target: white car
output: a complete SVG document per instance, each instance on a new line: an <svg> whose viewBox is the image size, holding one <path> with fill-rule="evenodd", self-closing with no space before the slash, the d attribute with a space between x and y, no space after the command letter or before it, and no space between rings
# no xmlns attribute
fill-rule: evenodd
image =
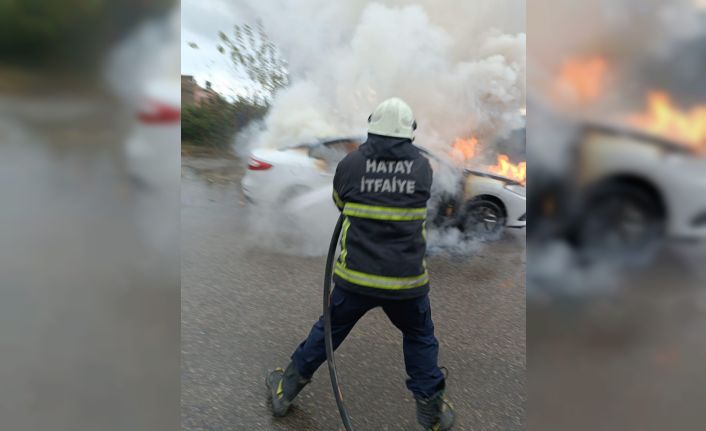
<svg viewBox="0 0 706 431"><path fill-rule="evenodd" d="M575 163L579 189L583 191L583 199L578 222L577 233L579 241L585 245L603 249L611 247L617 250L646 248L662 237L681 238L706 238L706 157L686 146L650 135L610 126L592 124L585 126L580 136Z"/></svg>
<svg viewBox="0 0 706 431"><path fill-rule="evenodd" d="M523 184L501 176L473 169L464 169L463 174L463 186L460 193L456 196L445 195L436 206L437 212L433 224L452 227L456 227L470 236L478 236L488 238L497 237L505 227L514 228L524 228L526 224L526 189Z"/></svg>
<svg viewBox="0 0 706 431"><path fill-rule="evenodd" d="M177 6L168 14L144 21L116 44L106 55L104 74L105 83L129 114L132 121L124 144L124 156L130 176L146 190L167 190L171 196L178 187L180 176L180 135L181 85L179 77L180 61L180 12Z"/></svg>
<svg viewBox="0 0 706 431"><path fill-rule="evenodd" d="M134 112L133 124L125 143L124 151L130 175L141 184L151 188L172 190L180 182L180 133L180 101L179 82L175 80L155 80L145 83L145 89L137 108Z"/></svg>
<svg viewBox="0 0 706 431"><path fill-rule="evenodd" d="M295 198L308 192L332 185L333 177L337 164L350 152L356 149L362 142L359 138L349 137L326 140L322 140L298 145L282 149L256 149L251 152L247 171L242 181L242 189L247 200L258 205L285 205Z"/></svg>
<svg viewBox="0 0 706 431"><path fill-rule="evenodd" d="M347 137L310 142L283 149L257 149L252 151L248 165L248 170L242 181L243 193L248 201L256 205L287 207L295 197L306 195L324 200L335 215L335 208L331 200L331 188L336 166L348 153L354 151L366 139L359 137ZM525 187L521 184L506 178L480 171L464 170L460 196L433 197L430 209L431 220L434 225L456 227L472 235L498 234L505 227L525 227ZM422 150L432 161L432 168L437 169L446 164L426 151Z"/></svg>

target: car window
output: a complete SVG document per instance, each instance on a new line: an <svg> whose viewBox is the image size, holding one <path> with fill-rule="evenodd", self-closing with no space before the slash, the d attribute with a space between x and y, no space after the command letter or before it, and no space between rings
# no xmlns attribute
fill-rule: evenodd
<svg viewBox="0 0 706 431"><path fill-rule="evenodd" d="M342 141L337 141L326 143L324 145L337 151L347 154L356 150L360 146L360 142L355 141L351 140L344 140Z"/></svg>
<svg viewBox="0 0 706 431"><path fill-rule="evenodd" d="M336 141L319 144L310 148L309 153L309 157L315 158L325 162L329 170L334 170L338 163L349 153L357 149L360 144L355 141L346 140L344 141Z"/></svg>

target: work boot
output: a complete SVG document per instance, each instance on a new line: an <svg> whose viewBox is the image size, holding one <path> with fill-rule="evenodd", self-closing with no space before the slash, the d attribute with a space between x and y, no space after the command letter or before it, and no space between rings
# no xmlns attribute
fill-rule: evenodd
<svg viewBox="0 0 706 431"><path fill-rule="evenodd" d="M269 374L266 380L266 384L270 391L272 402L272 408L274 416L279 417L286 415L292 402L298 394L310 381L299 375L294 362L290 362L286 369L277 368Z"/></svg>
<svg viewBox="0 0 706 431"><path fill-rule="evenodd" d="M449 401L444 395L445 382L442 382L441 389L429 398L415 397L417 412L417 422L421 425L425 431L443 431L451 429L455 420L455 414L452 406Z"/></svg>

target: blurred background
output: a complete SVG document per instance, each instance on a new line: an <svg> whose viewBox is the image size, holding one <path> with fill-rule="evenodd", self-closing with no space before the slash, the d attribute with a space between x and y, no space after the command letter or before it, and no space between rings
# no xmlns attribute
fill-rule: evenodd
<svg viewBox="0 0 706 431"><path fill-rule="evenodd" d="M144 430L179 428L179 116L179 12L175 1L60 0L51 2L0 1L0 199L0 320L0 428L18 430Z"/></svg>
<svg viewBox="0 0 706 431"><path fill-rule="evenodd" d="M528 425L530 429L555 430L702 430L706 395L706 270L706 95L706 11L704 1L649 1L575 2L552 0L535 0L529 3L528 88L528 254L527 295Z"/></svg>
<svg viewBox="0 0 706 431"><path fill-rule="evenodd" d="M7 430L150 430L179 428L180 203L198 212L223 200L224 214L203 224L212 227L209 247L228 230L241 193L232 187L207 187L202 184L232 183L243 171L232 137L270 112L273 91L288 84L287 75L306 72L307 63L280 66L257 86L242 70L223 79L215 72L189 68L180 86L199 90L215 104L192 103L185 111L186 177L194 182L184 204L179 198L180 48L201 52L205 44L190 34L181 47L177 2L166 0L55 0L0 2L0 199L0 352L0 426ZM697 430L704 422L706 338L706 165L706 81L706 3L702 0L628 0L582 3L565 0L532 0L526 13L529 33L526 103L529 108L526 156L529 161L527 306L528 428L546 430ZM480 325L461 346L478 346L476 368L476 386L493 382L480 373L512 375L510 388L484 388L515 396L494 413L510 427L524 426L524 362L519 352L505 370L485 351L503 337ZM477 297L467 298L477 316L498 316L499 306L516 321L523 315L522 282L511 278L521 270L501 272L498 284L519 288L504 291L485 281ZM241 40L233 17L214 6L219 23L202 22L221 48L213 54L230 64ZM511 235L492 249L472 247L472 254L496 261L492 268L524 267L522 235ZM308 38L287 38L289 29L275 20L268 28L289 53L310 46ZM494 40L478 58L507 49L512 59L524 38ZM204 273L230 281L231 261L223 260L220 273L207 260ZM350 110L364 113L376 94L356 94ZM243 265L283 257L247 249ZM512 352L523 350L522 325L512 324ZM497 113L514 112L524 104L524 85L518 85L517 106L498 107ZM264 6L243 7L253 27ZM212 411L196 405L192 418L215 417ZM211 407L212 387L194 386ZM188 156L204 152L218 155L218 162ZM437 265L452 274L459 268L438 258ZM189 375L210 375L211 367L192 368ZM493 403L478 390L474 406ZM203 340L200 324L193 324L192 340ZM222 122L223 112L238 117L236 122ZM458 352L459 369L468 358L466 352ZM310 96L310 86L291 96ZM525 29L512 21L511 33ZM428 14L444 19L441 8ZM465 24L452 28L465 35ZM220 401L230 403L227 389ZM326 420L336 423L335 411ZM322 262L309 260L312 269Z"/></svg>

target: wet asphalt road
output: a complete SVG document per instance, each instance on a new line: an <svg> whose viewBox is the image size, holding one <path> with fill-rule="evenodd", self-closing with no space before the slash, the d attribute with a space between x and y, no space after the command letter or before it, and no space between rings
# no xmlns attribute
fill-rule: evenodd
<svg viewBox="0 0 706 431"><path fill-rule="evenodd" d="M617 274L601 268L583 275L593 277L596 283L605 285L600 293L578 295L574 292L577 276L567 271L563 274L563 293L554 295L550 300L535 298L538 287L530 281L528 285L527 335L528 387L530 406L526 423L530 430L621 431L703 430L706 419L704 404L706 397L706 271L706 244L670 242L648 266ZM541 251L529 246L529 279L538 267L536 257Z"/></svg>
<svg viewBox="0 0 706 431"><path fill-rule="evenodd" d="M321 311L321 283L325 257L301 257L258 245L257 237L248 226L247 207L241 206L238 180L241 173L238 161L209 160L184 158L182 164L182 428L186 430L342 430L325 364L300 396L288 418L274 419L269 412L264 380L268 369L285 365L293 349L304 338ZM435 256L428 260L432 281L432 311L440 346L440 364L450 369L448 392L458 412L457 430L520 430L525 428L526 389L525 378L525 343L524 232L512 232L500 241L478 248L467 258ZM406 391L400 334L378 309L364 316L337 353L337 363L347 403L357 430L416 430L413 397Z"/></svg>
<svg viewBox="0 0 706 431"><path fill-rule="evenodd" d="M131 124L120 120L121 106L92 93L79 100L73 94L0 99L0 195L4 201L0 208L0 337L0 429L22 431L49 429L57 431L103 430L108 431L137 431L172 430L179 427L179 336L178 173L166 191L137 185L127 173L128 163L123 157L123 142Z"/></svg>

